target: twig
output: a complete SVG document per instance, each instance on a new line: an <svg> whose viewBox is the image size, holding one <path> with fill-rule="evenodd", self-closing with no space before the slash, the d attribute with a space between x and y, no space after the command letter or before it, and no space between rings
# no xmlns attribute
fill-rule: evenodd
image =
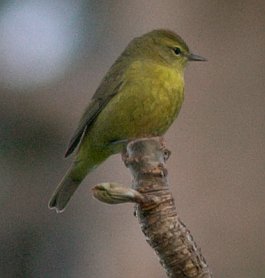
<svg viewBox="0 0 265 278"><path fill-rule="evenodd" d="M175 204L167 181L167 172L165 162L168 158L170 153L165 147L160 139L156 138L146 138L133 141L128 144L126 152L123 155L123 160L125 164L130 170L133 177L133 183L132 188L127 188L115 183L106 183L98 185L93 189L94 196L101 201L113 204L132 202L136 203L136 214L147 241L159 257L161 265L164 267L169 278L208 278L212 277L211 273L201 252L197 246L189 231L177 215Z"/></svg>

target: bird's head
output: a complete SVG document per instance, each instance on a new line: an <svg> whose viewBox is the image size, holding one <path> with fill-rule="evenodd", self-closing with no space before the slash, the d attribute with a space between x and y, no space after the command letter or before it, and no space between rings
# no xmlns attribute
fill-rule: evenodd
<svg viewBox="0 0 265 278"><path fill-rule="evenodd" d="M135 54L139 55L144 58L154 60L152 61L162 62L182 70L189 61L206 61L206 59L200 56L193 54L185 42L180 36L173 32L168 30L160 30L155 30L145 34L144 35L133 40L129 46L129 47Z"/></svg>

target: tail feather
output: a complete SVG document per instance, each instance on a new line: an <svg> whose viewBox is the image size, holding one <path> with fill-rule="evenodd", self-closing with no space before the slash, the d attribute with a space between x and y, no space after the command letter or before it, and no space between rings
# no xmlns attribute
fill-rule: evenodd
<svg viewBox="0 0 265 278"><path fill-rule="evenodd" d="M49 202L49 208L51 209L55 209L57 213L63 212L63 211L67 205L70 199L78 187L81 182L81 181L72 179L71 176L66 174L66 175L56 189L52 197Z"/></svg>
<svg viewBox="0 0 265 278"><path fill-rule="evenodd" d="M85 140L81 145L72 164L70 168L56 189L50 200L48 205L50 209L54 209L58 212L63 212L69 201L74 193L77 189L79 185L88 173L94 169L108 157L112 153L109 149L101 147L97 149L94 145L90 145L90 141Z"/></svg>

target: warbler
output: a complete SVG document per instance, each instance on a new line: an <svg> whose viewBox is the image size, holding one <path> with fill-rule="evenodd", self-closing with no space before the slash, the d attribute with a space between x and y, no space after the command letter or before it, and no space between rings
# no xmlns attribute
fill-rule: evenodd
<svg viewBox="0 0 265 278"><path fill-rule="evenodd" d="M73 194L86 175L94 169L111 155L121 152L128 141L138 138L147 137L162 136L168 129L179 113L184 97L184 81L183 72L188 61L207 61L202 57L191 53L187 45L181 37L172 31L160 29L152 31L133 39L111 67L102 81L88 105L70 142L64 157L68 156L77 148L72 165L58 186L49 203L50 208L62 213Z"/></svg>

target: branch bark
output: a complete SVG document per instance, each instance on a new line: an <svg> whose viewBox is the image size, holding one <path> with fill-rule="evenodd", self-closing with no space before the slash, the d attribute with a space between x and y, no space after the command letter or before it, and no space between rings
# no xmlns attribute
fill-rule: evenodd
<svg viewBox="0 0 265 278"><path fill-rule="evenodd" d="M133 181L132 188L127 188L115 183L106 183L98 185L93 189L94 196L101 201L113 204L129 202L136 203L135 212L147 241L154 250L158 256L161 264L165 268L168 278L210 278L212 275L201 252L184 223L179 219L172 194L170 191L167 179L167 171L165 163L170 154L163 144L161 139L157 138L144 138L130 142L127 146L126 152L123 155L123 160L125 164L130 170L133 177Z"/></svg>

